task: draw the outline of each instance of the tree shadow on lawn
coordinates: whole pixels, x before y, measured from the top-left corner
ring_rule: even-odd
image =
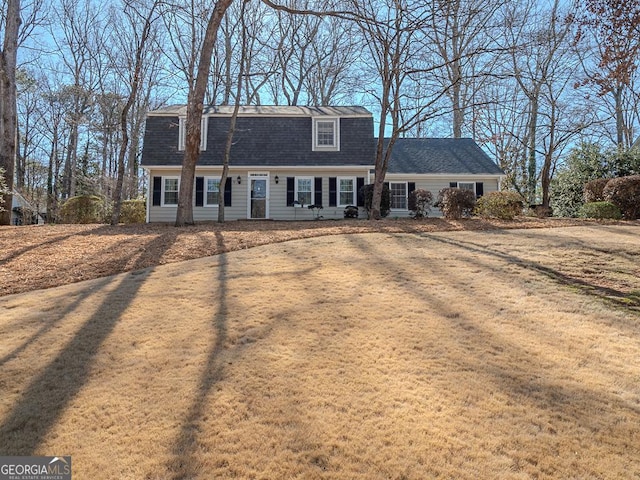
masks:
[[[173,449],[173,456],[166,468],[173,473],[172,479],[188,479],[197,477],[197,463],[194,457],[198,441],[198,424],[203,417],[207,398],[214,385],[222,378],[224,367],[219,358],[227,338],[228,294],[228,285],[227,281],[228,269],[228,255],[222,254],[218,265],[216,290],[218,294],[218,304],[217,309],[212,318],[211,325],[215,341],[212,346],[201,374],[196,395],[182,422],[180,432]],[[223,236],[216,232],[217,243],[222,248],[224,244]]]
[[[73,232],[75,233],[64,234],[56,236],[50,239],[43,242],[34,242],[34,244],[15,250],[9,250],[9,254],[5,256],[0,257],[0,266],[4,265],[29,252],[33,250],[40,249],[46,246],[54,245],[64,241],[77,235],[77,233]]]
[[[607,435],[613,433],[620,450],[609,452],[618,457],[626,453],[620,443],[633,437],[637,421],[618,422],[627,412],[631,419],[640,419],[640,409],[636,401],[628,400],[604,388],[594,390],[581,386],[578,379],[554,372],[552,367],[545,367],[543,360],[516,343],[500,338],[485,328],[475,319],[461,313],[455,304],[449,303],[433,294],[427,289],[418,289],[413,282],[394,282],[406,291],[406,295],[429,304],[449,325],[452,331],[451,337],[463,348],[464,354],[455,356],[448,351],[450,368],[476,375],[486,376],[488,381],[510,397],[514,405],[526,403],[544,412],[549,424],[561,434],[580,439],[572,427],[577,424],[583,434],[591,436],[600,435],[592,440],[594,444],[607,443]],[[370,243],[359,241],[357,236],[350,236],[351,243],[361,250],[363,255],[372,256],[379,260],[379,267],[398,279],[406,279],[413,275],[425,277],[451,278],[451,271],[434,262],[429,262],[427,268],[410,272],[385,255],[388,246],[382,247],[378,243],[379,252],[372,251]],[[457,248],[497,257],[510,263],[520,259],[498,252],[487,251],[476,246],[422,234],[420,240],[425,238]],[[469,298],[468,293],[460,292],[457,298]],[[551,275],[546,269],[538,269],[535,264],[536,269],[545,275]],[[477,306],[483,299],[474,297],[473,301]],[[453,289],[467,287],[456,287],[456,280],[451,280]],[[358,268],[358,262],[354,262],[351,268]],[[478,267],[489,268],[478,261]],[[395,297],[400,303],[403,297]],[[485,299],[490,305],[491,299]]]
[[[533,270],[544,275],[557,283],[574,288],[586,295],[594,297],[607,304],[640,315],[640,299],[616,289],[592,284],[581,279],[570,276],[550,267],[545,266],[537,262],[521,258],[514,255],[497,250],[484,245],[468,241],[456,240],[429,234],[420,234],[419,236],[436,242],[470,251],[476,253],[493,256],[509,263]]]
[[[83,290],[81,294],[77,295],[73,302],[63,309],[58,316],[47,321],[37,331],[21,344],[17,346],[10,352],[0,359],[0,367],[9,361],[15,358],[27,348],[46,334],[63,321],[66,315],[77,309],[82,302],[107,286],[113,279],[106,277],[99,280],[93,288]]]
[[[69,404],[87,382],[95,356],[120,319],[121,315],[136,297],[141,287],[152,272],[148,270],[125,276],[119,280],[118,286],[108,294],[98,309],[75,334],[65,347],[31,383],[22,395],[19,402],[0,424],[0,440],[2,453],[6,455],[29,455],[33,454]],[[72,310],[65,310],[65,315]]]
[[[200,444],[199,437],[202,433],[200,424],[207,415],[206,409],[211,393],[216,385],[224,378],[226,365],[237,362],[245,349],[242,339],[230,344],[228,332],[229,328],[228,320],[230,316],[234,318],[233,312],[230,312],[228,300],[230,296],[229,283],[234,277],[229,271],[229,257],[226,253],[220,255],[217,270],[216,282],[209,287],[217,293],[217,306],[210,323],[213,340],[206,360],[202,366],[196,393],[181,422],[180,430],[174,442],[171,458],[165,466],[172,479],[192,479],[201,477],[201,461],[196,458]],[[295,269],[295,271],[254,272],[251,277],[266,283],[279,275],[309,275],[313,268]],[[271,323],[261,327],[259,332],[253,332],[258,339],[265,339],[275,326]],[[216,232],[216,237],[219,248],[224,249],[224,237],[220,232]]]

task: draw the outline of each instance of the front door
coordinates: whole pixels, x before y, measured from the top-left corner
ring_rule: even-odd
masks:
[[[268,176],[264,175],[259,176],[257,175],[250,175],[250,201],[249,205],[250,211],[250,219],[263,219],[267,218],[267,198]]]

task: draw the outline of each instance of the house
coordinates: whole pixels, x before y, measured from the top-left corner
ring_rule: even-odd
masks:
[[[471,138],[452,139],[448,138],[400,138],[394,144],[385,180],[390,186],[391,216],[407,216],[407,194],[417,188],[431,191],[436,199],[438,192],[447,186],[473,190],[477,198],[489,192],[499,190],[500,181],[505,174]]]
[[[220,185],[224,147],[233,107],[205,107],[202,122],[201,156],[197,165],[193,199],[195,221],[217,220],[218,210],[218,192],[224,189],[225,219],[255,219],[298,220],[318,218],[343,218],[345,207],[349,205],[363,206],[357,191],[364,185],[372,182],[375,159],[375,143],[372,113],[361,107],[244,106],[239,110],[230,158],[229,177],[224,185]],[[503,173],[472,140],[430,139],[411,140],[402,138],[395,144],[387,178],[393,193],[392,216],[407,216],[406,199],[412,188],[428,188],[436,194],[441,188],[454,184],[463,188],[475,188],[477,195],[498,189],[498,182]],[[141,165],[148,174],[147,222],[174,222],[176,214],[181,168],[184,153],[186,106],[173,106],[150,112],[147,118]]]
[[[14,190],[12,194],[11,219],[11,225],[29,225],[36,224],[41,225],[45,223],[43,216],[41,211],[30,204],[21,194]]]

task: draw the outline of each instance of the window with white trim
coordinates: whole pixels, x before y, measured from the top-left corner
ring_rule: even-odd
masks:
[[[313,120],[313,151],[339,151],[339,118],[317,118]]]
[[[407,182],[390,182],[389,186],[390,188],[390,208],[398,210],[407,210]]]
[[[298,201],[300,203],[304,205],[309,205],[313,204],[313,177],[296,177],[295,182],[295,197]]]
[[[179,129],[178,150],[182,152],[185,148],[186,142],[186,117],[179,117]],[[203,117],[201,123],[201,137],[200,150],[205,152],[207,144],[208,117]]]
[[[212,177],[205,177],[205,206],[218,206],[220,179]]]
[[[356,179],[351,177],[347,178],[343,177],[338,177],[338,190],[339,206],[356,205],[357,202],[356,197]]]
[[[179,177],[162,177],[162,206],[173,206],[178,204],[179,184]]]

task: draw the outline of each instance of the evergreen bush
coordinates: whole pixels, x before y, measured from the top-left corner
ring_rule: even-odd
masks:
[[[508,191],[494,191],[482,196],[476,203],[475,213],[484,218],[496,218],[506,220],[512,220],[517,216],[522,214],[524,204],[521,196],[514,192]]]
[[[82,195],[69,198],[62,206],[60,210],[60,219],[62,223],[75,223],[79,224],[98,223],[104,223],[108,213],[108,207],[106,202],[100,197],[92,195]]]
[[[126,200],[121,203],[120,222],[126,224],[146,223],[146,201],[143,199],[136,199],[134,200]]]
[[[622,218],[622,214],[618,206],[610,202],[599,201],[597,202],[592,202],[586,203],[580,208],[579,216],[583,218],[606,219],[618,219]]]

